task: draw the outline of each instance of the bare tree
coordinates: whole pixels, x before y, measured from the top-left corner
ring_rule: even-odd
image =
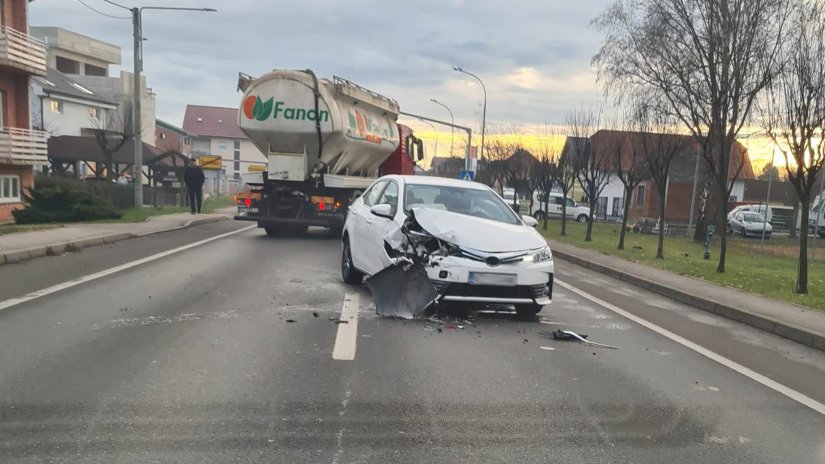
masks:
[[[672,163],[678,154],[690,145],[684,136],[673,133],[673,124],[664,116],[653,113],[647,108],[642,108],[637,116],[637,120],[642,133],[640,140],[641,148],[649,176],[652,180],[658,196],[659,205],[658,224],[658,239],[656,259],[663,259],[667,191]]]
[[[538,158],[538,165],[534,168],[537,181],[537,189],[540,193],[539,200],[541,203],[539,211],[541,213],[536,215],[536,219],[542,220],[543,224],[542,226],[543,230],[548,230],[549,194],[554,186],[563,184],[559,167],[562,148],[558,142],[560,138],[558,133],[547,125],[540,136],[541,142],[535,151]]]
[[[562,206],[561,227],[560,235],[566,236],[567,208],[567,199],[570,193],[573,189],[577,180],[577,174],[576,165],[579,151],[584,149],[582,141],[573,137],[567,137],[561,154],[556,164],[552,166],[554,173],[563,196]]]
[[[779,53],[791,7],[790,0],[617,0],[593,22],[606,34],[606,40],[593,60],[607,91],[619,98],[630,95],[639,98],[653,97],[665,102],[665,109],[688,129],[700,145],[704,163],[712,174],[717,226],[723,226],[726,219],[727,201],[742,165],[731,167],[731,153],[737,135],[748,120],[756,98],[772,81],[781,67]],[[726,258],[726,236],[722,234],[717,272],[724,273]]]
[[[627,129],[634,129],[627,123],[630,115],[623,115],[616,126],[620,131],[603,131],[594,139],[593,143],[603,146],[604,153],[610,160],[610,164],[614,174],[623,185],[623,197],[622,224],[617,249],[624,250],[626,233],[632,194],[641,183],[648,178],[647,168],[644,159],[638,140],[639,134]]]
[[[589,206],[589,211],[585,237],[588,242],[592,240],[592,228],[595,216],[595,210],[599,197],[608,183],[612,173],[610,157],[604,148],[592,143],[591,137],[599,128],[602,113],[601,108],[589,108],[579,107],[572,110],[568,117],[568,123],[576,144],[574,168],[577,179],[582,186],[585,200]]]
[[[104,166],[108,183],[111,184],[114,179],[115,174],[113,166],[113,155],[119,150],[128,142],[132,140],[133,134],[132,122],[130,105],[124,103],[122,106],[123,116],[119,110],[113,111],[106,111],[100,119],[92,119],[91,122],[95,139],[104,157]]]
[[[821,2],[813,0],[805,0],[794,19],[786,49],[787,64],[769,93],[765,107],[765,129],[776,145],[782,147],[788,179],[793,186],[801,206],[801,225],[807,227],[812,197],[816,187],[816,181],[825,161],[825,147],[821,140],[825,132],[825,11]],[[808,272],[807,251],[808,233],[799,233],[798,269],[795,292],[799,294],[808,294]]]

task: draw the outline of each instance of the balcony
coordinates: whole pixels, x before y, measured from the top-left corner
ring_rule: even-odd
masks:
[[[4,163],[29,165],[36,164],[48,163],[48,133],[44,131],[26,129],[10,127],[0,127],[0,162]]]
[[[15,29],[5,26],[0,26],[0,66],[9,67],[26,72],[30,74],[46,76],[46,51],[45,44],[39,40]]]

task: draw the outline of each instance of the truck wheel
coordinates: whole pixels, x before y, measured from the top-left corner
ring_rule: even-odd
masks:
[[[587,215],[582,214],[577,217],[577,221],[581,223],[583,223],[587,222],[588,218]]]
[[[282,235],[281,230],[275,226],[265,226],[264,229],[268,237],[274,237]]]
[[[342,278],[346,284],[361,284],[364,275],[354,267],[352,260],[350,247],[348,238],[345,238],[342,243],[342,251],[341,266]]]
[[[521,318],[528,318],[537,315],[543,308],[543,306],[535,303],[526,303],[524,304],[515,304],[516,314]]]

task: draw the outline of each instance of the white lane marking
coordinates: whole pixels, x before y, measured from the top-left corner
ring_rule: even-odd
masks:
[[[343,323],[339,323],[335,342],[332,354],[333,360],[354,360],[356,349],[357,331],[359,307],[359,294],[355,293],[346,293],[344,299],[339,320]]]
[[[558,279],[554,281],[564,288],[605,308],[694,351],[765,386],[791,399],[800,403],[825,416],[825,405],[791,388],[777,382],[742,365],[657,325],[628,312]]]
[[[153,261],[214,241],[249,230],[256,227],[253,225],[182,246],[133,261],[75,279],[58,284],[39,290],[34,291],[19,297],[0,301],[0,311],[7,309],[11,307],[65,290],[81,284],[102,278],[137,266]]]

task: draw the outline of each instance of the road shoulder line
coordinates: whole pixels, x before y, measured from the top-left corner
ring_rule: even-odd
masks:
[[[588,293],[572,285],[556,279],[555,283],[568,290],[605,308],[648,329],[696,352],[773,390],[825,416],[825,405],[791,388],[777,382],[742,365],[670,331]]]
[[[354,360],[356,351],[357,333],[359,306],[359,295],[356,293],[346,293],[344,297],[341,313],[339,320],[338,329],[332,354],[333,360],[344,360],[349,361]]]

